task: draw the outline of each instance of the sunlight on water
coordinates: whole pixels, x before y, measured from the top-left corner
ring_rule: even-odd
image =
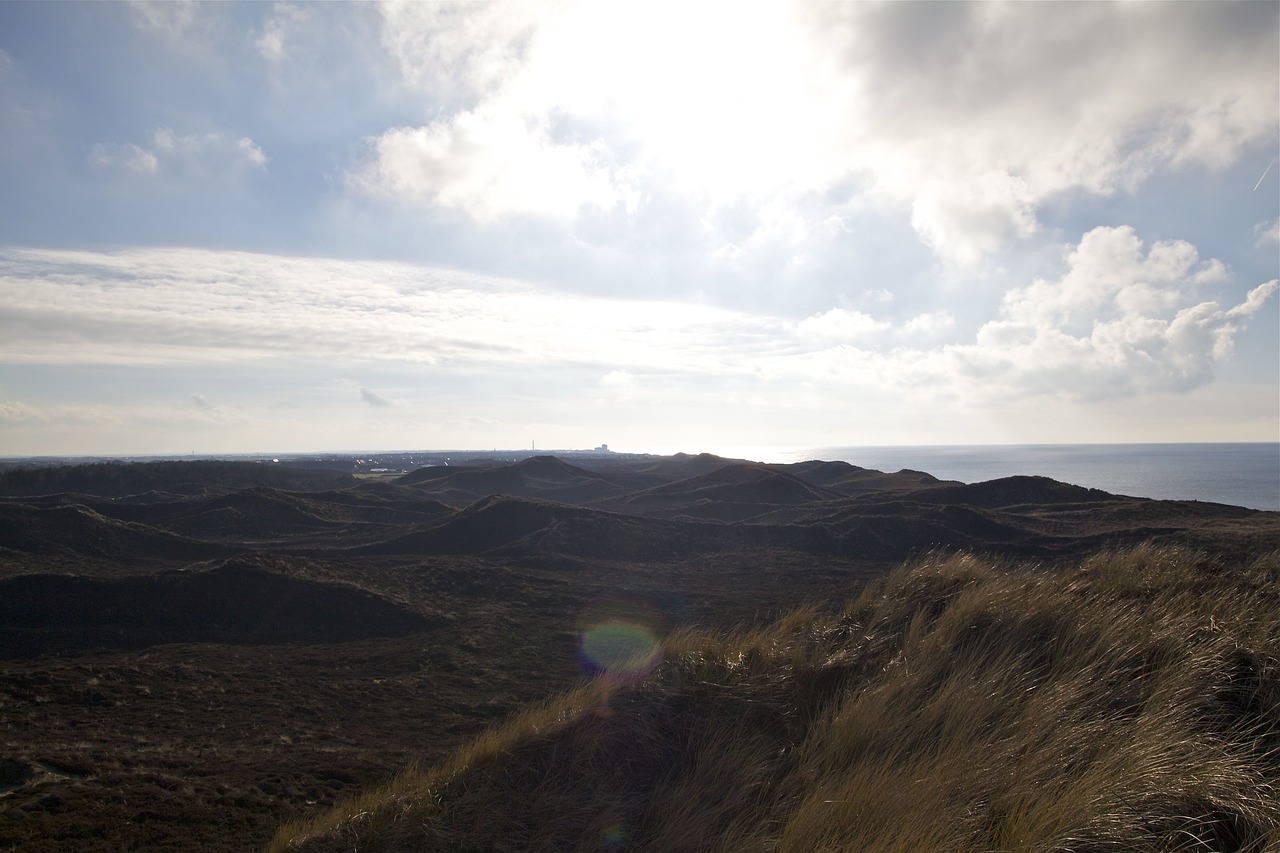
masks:
[[[580,616],[578,627],[578,660],[589,674],[629,684],[643,678],[654,670],[662,660],[661,630],[663,621],[660,614],[642,601],[610,600],[595,603]]]

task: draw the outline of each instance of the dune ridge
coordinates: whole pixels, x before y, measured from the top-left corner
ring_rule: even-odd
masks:
[[[1280,841],[1280,575],[1280,553],[1241,565],[1224,565],[1187,550],[1145,547],[1087,558],[1066,571],[941,554],[901,567],[838,610],[800,609],[758,632],[679,634],[665,638],[663,666],[638,684],[606,675],[488,731],[436,767],[410,769],[394,782],[314,819],[285,825],[269,848],[270,853],[347,851],[562,850],[697,851],[1273,850]]]

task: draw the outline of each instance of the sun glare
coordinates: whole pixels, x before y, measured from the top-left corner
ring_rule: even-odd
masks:
[[[831,111],[814,108],[820,93],[809,73],[809,61],[791,10],[779,4],[758,4],[746,15],[738,4],[652,5],[645,6],[583,3],[572,7],[544,31],[520,85],[524,97],[552,104],[574,119],[608,121],[621,142],[634,141],[643,168],[663,173],[684,190],[704,191],[715,200],[730,198],[745,189],[769,189],[800,180],[815,166],[816,147],[822,136],[820,124]]]

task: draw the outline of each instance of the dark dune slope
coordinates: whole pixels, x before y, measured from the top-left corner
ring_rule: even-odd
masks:
[[[23,575],[0,582],[0,658],[17,658],[59,652],[106,648],[129,649],[159,644],[207,642],[233,644],[330,643],[424,631],[442,625],[445,620],[421,615],[359,588],[345,584],[323,583],[275,573],[250,561],[232,561],[208,571],[172,572],[107,580],[65,575]]]
[[[773,469],[790,474],[807,483],[821,486],[846,496],[853,496],[876,492],[903,492],[950,484],[924,472],[907,469],[892,473],[858,467],[842,461],[815,461],[767,466]]]
[[[58,506],[41,508],[18,504],[0,504],[0,548],[23,553],[61,553],[110,560],[130,559],[152,562],[203,560],[231,555],[235,550],[227,546],[198,542],[144,525],[112,519],[81,505]]]
[[[670,518],[681,516],[729,521],[746,519],[782,506],[790,507],[824,503],[843,498],[840,493],[807,483],[797,477],[756,464],[728,464],[710,472],[624,496],[596,502],[593,506],[602,509],[657,518]]]
[[[570,504],[579,504],[623,493],[628,487],[610,480],[607,476],[572,465],[552,456],[537,456],[513,464],[491,467],[438,467],[418,469],[397,480],[399,485],[412,487],[446,502],[469,503],[483,497],[497,494],[545,499]]]
[[[695,550],[700,541],[674,524],[610,513],[541,500],[500,495],[487,497],[435,524],[376,544],[350,550],[354,555],[407,554],[463,554],[544,552],[607,557],[611,559],[643,559]],[[702,525],[700,545],[714,547],[718,525]]]
[[[940,484],[936,487],[920,489],[910,496],[912,500],[936,504],[959,505],[988,508],[1010,508],[1022,506],[1032,506],[1040,508],[1070,504],[1087,504],[1103,502],[1120,502],[1132,499],[1095,489],[1081,487],[1039,476],[1013,476],[971,484]]]
[[[899,502],[869,507],[823,504],[829,510],[804,524],[730,524],[686,518],[655,518],[504,496],[488,497],[436,524],[385,541],[348,550],[353,555],[403,555],[482,554],[514,556],[539,553],[622,561],[644,561],[691,558],[699,555],[757,549],[790,551],[816,557],[840,557],[890,560],[939,547],[968,549],[995,546],[1022,553],[1049,553],[1062,543],[1048,536],[1031,543],[1028,532],[1015,517],[962,507],[936,506]]]

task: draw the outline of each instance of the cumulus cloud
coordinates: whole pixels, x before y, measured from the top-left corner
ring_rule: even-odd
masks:
[[[392,129],[373,142],[375,153],[367,168],[352,177],[353,183],[368,192],[392,198],[411,199],[463,212],[483,222],[510,215],[530,214],[559,219],[571,218],[586,204],[606,211],[627,196],[626,189],[616,184],[607,152],[600,145],[558,144],[549,137],[546,124],[501,110],[488,109],[469,112],[425,127]]]
[[[947,311],[938,311],[918,315],[907,321],[902,328],[902,332],[909,337],[933,337],[949,331],[955,327],[955,318]]]
[[[1184,391],[1210,381],[1215,366],[1230,355],[1237,331],[1276,292],[1276,280],[1252,288],[1243,303],[1227,309],[1199,295],[1207,285],[1223,281],[1228,271],[1217,260],[1201,261],[1195,247],[1181,241],[1159,241],[1146,250],[1131,227],[1099,227],[1091,231],[1067,254],[1067,272],[1056,280],[1040,279],[1005,294],[999,318],[982,325],[975,343],[946,349],[961,375],[987,383],[1000,392],[1056,394],[1074,398],[1108,398],[1157,391]]]
[[[103,170],[117,170],[140,175],[172,174],[185,177],[221,175],[245,170],[266,170],[267,158],[260,146],[247,136],[236,139],[217,131],[201,133],[181,134],[168,127],[156,127],[145,145],[104,143],[95,144],[89,160]]]
[[[847,103],[851,119],[842,129],[854,151],[875,154],[874,175],[882,192],[911,202],[916,230],[942,257],[964,263],[982,257],[1003,241],[1035,231],[1039,206],[1056,195],[1074,190],[1103,195],[1134,188],[1156,170],[1196,163],[1218,168],[1235,160],[1246,147],[1275,139],[1277,9],[1258,6],[1218,7],[1207,4],[976,4],[829,4],[812,6],[816,37],[838,54],[846,76],[864,82]]]
[[[648,205],[684,205],[693,210],[719,209],[745,199],[761,215],[787,207],[800,226],[772,230],[762,218],[737,238],[708,232],[708,251],[735,258],[757,230],[779,245],[809,237],[851,205],[873,201],[906,210],[918,237],[949,264],[970,265],[1040,230],[1042,207],[1067,193],[1106,195],[1133,190],[1155,172],[1194,165],[1220,169],[1275,136],[1277,10],[1273,4],[853,4],[664,6],[578,2],[554,4],[389,4],[383,8],[382,38],[407,84],[428,94],[437,108],[422,125],[391,128],[371,141],[368,159],[352,172],[351,186],[376,197],[447,209],[488,222],[507,216],[544,216],[562,220],[587,210],[641,212]]]
[[[797,329],[802,338],[833,342],[860,342],[888,329],[891,325],[884,321],[880,321],[864,313],[840,308],[833,308],[826,312],[809,317],[799,323]]]
[[[848,308],[834,308],[799,321],[690,304],[578,296],[513,281],[435,268],[188,250],[139,250],[111,253],[11,249],[0,251],[0,284],[7,301],[0,318],[0,361],[14,365],[141,365],[198,366],[282,364],[377,365],[452,377],[538,376],[544,393],[562,397],[588,383],[621,400],[668,399],[671,388],[715,388],[717,394],[785,400],[807,387],[838,395],[865,391],[994,401],[1046,396],[1077,400],[1120,398],[1159,392],[1181,392],[1209,383],[1245,325],[1275,293],[1275,280],[1242,294],[1226,267],[1183,241],[1158,241],[1147,247],[1131,227],[1095,228],[1064,253],[1062,273],[1008,289],[998,309],[968,342],[953,343],[956,321],[947,311],[918,314],[897,324]],[[359,386],[360,399],[376,408],[392,402],[367,386]],[[196,410],[209,405],[203,397],[192,397]]]

